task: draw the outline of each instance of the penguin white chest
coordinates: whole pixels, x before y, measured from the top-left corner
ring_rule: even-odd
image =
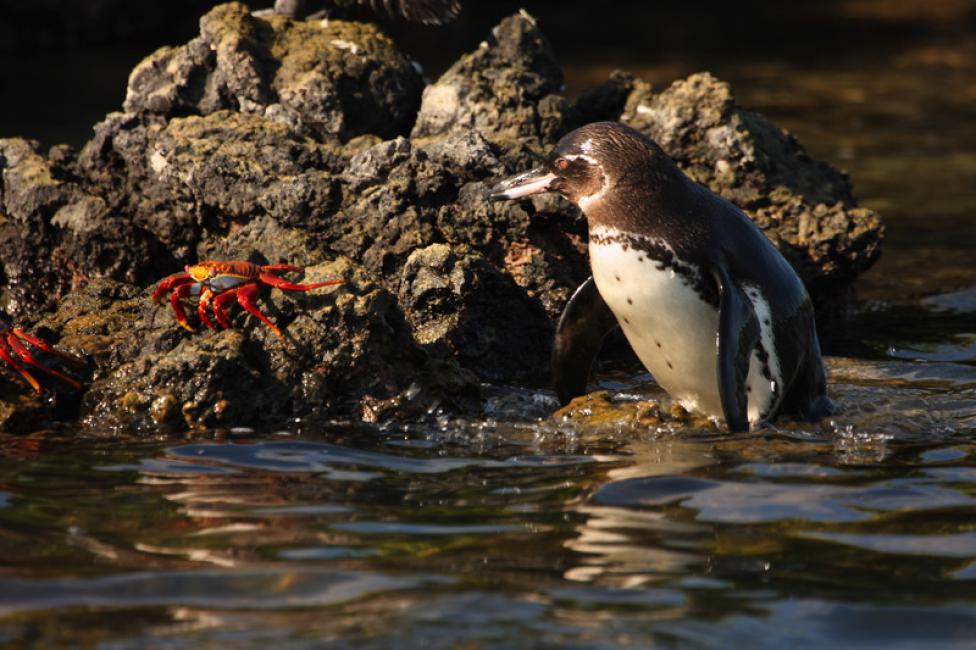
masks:
[[[697,270],[675,258],[682,271],[651,258],[645,250],[635,245],[636,236],[602,229],[591,233],[589,252],[594,281],[601,295],[615,316],[634,351],[662,388],[687,409],[708,416],[722,418],[723,412],[717,378],[719,312],[717,308],[705,300],[695,288]],[[754,353],[747,381],[748,418],[753,423],[768,409],[771,396],[769,382],[762,379],[762,363]],[[674,254],[664,241],[648,240],[656,248]]]

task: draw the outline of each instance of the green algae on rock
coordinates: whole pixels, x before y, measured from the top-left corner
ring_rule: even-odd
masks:
[[[660,401],[652,399],[617,399],[608,391],[598,390],[576,398],[553,413],[552,420],[560,425],[593,434],[598,432],[636,434],[661,430],[676,430],[680,428],[692,428],[698,430],[709,430],[718,428],[710,419],[689,413],[679,405],[668,400]]]

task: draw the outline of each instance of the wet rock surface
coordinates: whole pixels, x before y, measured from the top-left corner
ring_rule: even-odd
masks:
[[[28,397],[13,381],[4,384],[0,426],[25,429],[56,417],[78,418],[88,427],[183,427],[271,424],[295,418],[410,419],[441,413],[477,414],[482,405],[479,382],[545,384],[554,322],[574,289],[588,274],[585,220],[575,207],[553,195],[520,202],[491,202],[486,191],[498,178],[532,166],[565,133],[586,121],[621,118],[655,137],[690,175],[746,208],[795,265],[818,302],[842,316],[852,281],[877,257],[881,231],[877,215],[857,207],[846,178],[825,164],[810,160],[796,142],[759,116],[737,107],[726,85],[706,75],[693,77],[659,94],[624,72],[570,103],[561,94],[562,72],[536,22],[524,11],[503,21],[486,40],[426,89],[408,58],[371,24],[252,16],[241,4],[220,5],[201,19],[200,35],[185,45],[158,50],[133,70],[123,111],[107,115],[81,152],[58,146],[45,153],[27,139],[0,140],[0,301],[18,321],[43,328],[67,350],[90,358],[90,381],[84,394],[62,398],[58,409]],[[304,265],[306,283],[341,276],[346,284],[303,294],[264,289],[260,306],[287,331],[285,340],[234,305],[235,330],[184,332],[168,310],[148,300],[156,281],[204,258]]]
[[[689,413],[679,405],[667,398],[657,399],[647,396],[619,395],[607,390],[598,390],[576,398],[552,414],[552,420],[590,434],[598,432],[636,434],[649,431],[688,428],[699,430],[718,430],[716,424],[708,418]]]

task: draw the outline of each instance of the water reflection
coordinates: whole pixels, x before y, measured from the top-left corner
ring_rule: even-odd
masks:
[[[158,572],[134,573],[89,579],[61,580],[28,580],[0,577],[0,615],[41,608],[100,607],[137,607],[173,605],[225,609],[276,609],[331,605],[357,599],[378,592],[421,588],[435,583],[446,584],[449,580],[435,576],[402,578],[372,573],[307,569],[300,571],[268,568],[232,571],[198,570],[190,572]]]
[[[240,431],[228,439],[210,433],[190,441],[44,437],[45,454],[0,456],[0,539],[5,546],[5,570],[0,575],[0,638],[57,637],[46,626],[52,612],[95,634],[96,640],[135,646],[164,638],[174,647],[208,647],[231,634],[243,646],[310,639],[309,646],[408,646],[588,647],[656,644],[711,647],[825,645],[858,646],[883,636],[893,644],[951,647],[971,631],[976,548],[971,522],[976,514],[975,367],[945,362],[831,359],[832,392],[846,409],[833,420],[813,425],[784,423],[750,435],[729,436],[716,429],[639,429],[626,409],[636,407],[634,386],[618,382],[622,424],[595,434],[561,421],[447,422],[437,428],[329,429],[299,437]],[[898,634],[852,627],[854,621],[898,628]]]

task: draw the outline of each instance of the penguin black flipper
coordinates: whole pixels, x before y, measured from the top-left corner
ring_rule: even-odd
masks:
[[[567,403],[573,398],[585,393],[592,364],[600,350],[604,339],[608,333],[618,326],[616,319],[602,298],[591,276],[577,288],[561,314],[556,330],[551,362],[554,387],[561,404]]]
[[[743,432],[749,429],[747,406],[746,382],[752,353],[758,342],[760,335],[759,324],[751,302],[733,279],[726,268],[720,266],[712,271],[720,294],[717,363],[717,373],[719,392],[724,416],[730,432]]]

